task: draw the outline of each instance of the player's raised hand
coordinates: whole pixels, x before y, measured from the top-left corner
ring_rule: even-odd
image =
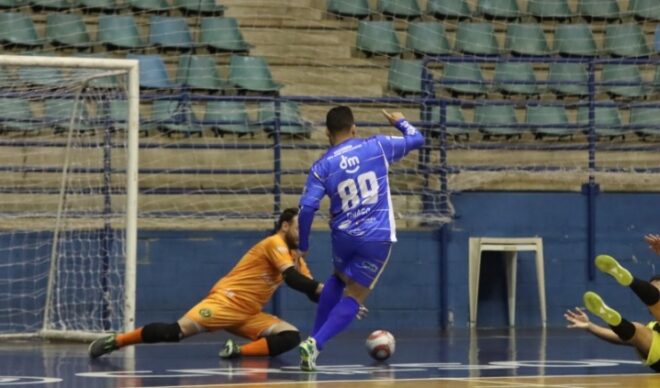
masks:
[[[590,322],[589,318],[582,308],[577,307],[573,310],[567,310],[564,316],[569,323],[566,327],[573,329],[573,328],[580,329],[588,329]]]
[[[654,234],[649,234],[644,237],[645,241],[649,244],[650,249],[652,249],[656,254],[660,255],[660,235]]]
[[[394,112],[390,113],[384,109],[382,111],[383,114],[387,119],[390,123],[390,124],[394,126],[397,121],[401,119],[405,119],[405,116],[400,112]]]

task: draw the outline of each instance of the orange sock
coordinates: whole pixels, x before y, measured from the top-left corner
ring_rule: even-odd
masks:
[[[241,346],[240,349],[240,354],[244,356],[268,356],[269,354],[268,346],[266,338],[261,338],[257,340]]]
[[[117,345],[121,348],[128,345],[132,345],[142,343],[142,328],[139,328],[130,332],[117,335],[116,340]]]

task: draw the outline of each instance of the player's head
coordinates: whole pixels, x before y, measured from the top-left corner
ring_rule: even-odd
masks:
[[[655,274],[649,281],[650,283],[660,290],[660,274]]]
[[[331,144],[332,145],[336,144],[338,138],[342,138],[355,136],[355,132],[356,128],[352,111],[348,106],[337,106],[328,111],[326,118],[326,133]]]
[[[297,249],[299,242],[298,213],[299,212],[297,208],[288,208],[283,210],[278,220],[276,227],[276,232],[281,233],[289,249]]]

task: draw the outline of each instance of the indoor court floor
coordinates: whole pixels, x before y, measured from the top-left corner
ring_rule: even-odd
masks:
[[[331,341],[318,359],[319,371],[312,373],[301,372],[298,368],[297,349],[273,359],[263,358],[221,360],[216,354],[227,336],[222,333],[201,335],[177,344],[143,345],[122,350],[93,361],[87,357],[87,345],[81,344],[28,341],[4,342],[0,344],[0,386],[93,387],[220,387],[232,386],[249,387],[392,387],[509,388],[546,387],[561,388],[614,387],[660,388],[660,376],[641,364],[632,348],[608,344],[585,333],[566,329],[538,330],[467,330],[455,329],[447,332],[392,333],[397,337],[396,352],[387,362],[377,363],[370,359],[364,347],[365,332],[349,332]]]

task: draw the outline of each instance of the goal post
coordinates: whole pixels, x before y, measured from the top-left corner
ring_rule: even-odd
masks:
[[[0,55],[3,85],[0,89],[0,103],[14,110],[2,109],[0,127],[8,137],[2,141],[7,157],[3,171],[7,176],[2,192],[9,199],[0,210],[0,239],[7,243],[1,250],[5,253],[0,268],[0,338],[38,337],[89,341],[105,332],[133,330],[135,321],[138,181],[139,105],[140,98],[138,61],[122,59]],[[125,105],[124,131],[110,132],[109,104],[119,101]],[[45,136],[40,130],[59,127],[64,134]],[[36,162],[38,166],[17,163],[14,154]],[[16,128],[24,133],[13,137]],[[31,83],[29,74],[37,74]]]

